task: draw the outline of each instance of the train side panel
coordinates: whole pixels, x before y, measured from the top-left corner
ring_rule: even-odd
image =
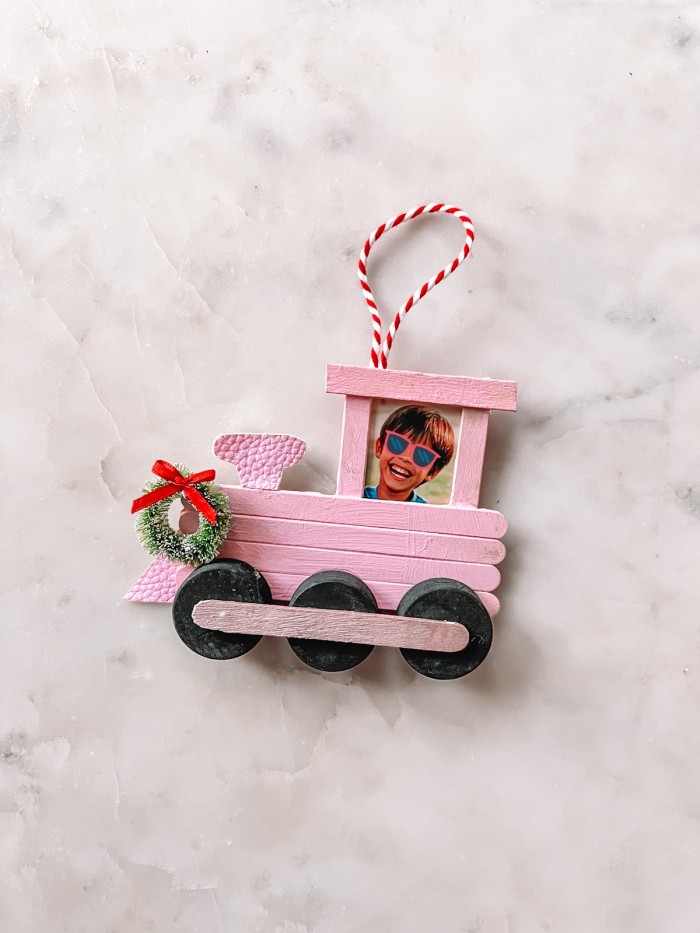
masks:
[[[232,504],[231,528],[219,556],[244,560],[265,575],[276,601],[287,602],[299,583],[318,570],[337,569],[352,572],[371,587],[381,610],[395,610],[403,594],[414,584],[430,577],[448,577],[461,581],[477,591],[492,616],[499,610],[498,600],[492,594],[501,577],[495,565],[503,559],[506,550],[499,539],[508,526],[499,512],[482,509],[397,503],[278,490],[272,491],[223,486]],[[125,598],[140,601],[171,601],[176,588],[192,569],[177,567],[158,557]],[[181,523],[182,532],[190,532],[198,516],[184,511]]]

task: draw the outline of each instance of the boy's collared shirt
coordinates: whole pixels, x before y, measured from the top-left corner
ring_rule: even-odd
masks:
[[[364,490],[363,497],[369,499],[378,500],[378,487],[367,486]],[[416,494],[416,493],[413,489],[410,496],[404,501],[414,503],[428,504],[426,500]]]

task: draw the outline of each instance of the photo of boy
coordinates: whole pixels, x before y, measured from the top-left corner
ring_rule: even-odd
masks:
[[[384,421],[369,454],[368,475],[378,473],[376,485],[367,485],[364,490],[364,498],[428,504],[428,500],[417,494],[416,489],[424,484],[432,482],[450,462],[454,454],[455,442],[454,430],[445,416],[438,410],[424,406],[410,404],[392,411]],[[449,501],[451,476],[446,489],[429,499],[434,502]]]

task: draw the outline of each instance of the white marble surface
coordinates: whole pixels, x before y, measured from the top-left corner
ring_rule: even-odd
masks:
[[[5,4],[0,111],[1,204],[3,565],[0,700],[0,930],[4,933],[345,933],[609,933],[696,933],[700,908],[700,783],[698,779],[698,617],[700,330],[698,323],[698,5],[680,2],[309,2],[35,0]],[[393,366],[519,380],[521,411],[493,419],[484,504],[502,509],[511,523],[494,651],[473,677],[448,685],[415,677],[395,652],[382,648],[352,674],[328,676],[305,670],[284,645],[264,644],[236,664],[206,663],[177,640],[166,608],[123,604],[120,596],[148,563],[133,534],[129,506],[157,456],[206,468],[213,436],[224,430],[276,430],[303,435],[311,452],[289,478],[298,488],[333,489],[341,415],[339,400],[323,395],[325,362],[365,363],[370,331],[354,273],[363,236],[383,219],[431,198],[457,202],[475,219],[477,244],[465,267],[414,311],[398,337]],[[397,232],[372,267],[379,299],[391,309],[460,245],[460,225],[444,220]]]

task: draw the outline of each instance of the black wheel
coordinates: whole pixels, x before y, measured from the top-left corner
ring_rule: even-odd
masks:
[[[397,615],[429,619],[460,622],[468,629],[470,638],[468,645],[463,650],[456,652],[441,652],[412,649],[401,649],[404,658],[413,669],[423,675],[434,679],[449,680],[465,676],[479,666],[488,654],[492,641],[492,623],[488,612],[475,592],[466,585],[451,579],[433,578],[416,584],[403,597],[397,609]]]
[[[263,576],[250,565],[238,560],[219,559],[195,569],[182,584],[176,593],[172,611],[175,628],[182,641],[194,652],[209,659],[227,660],[239,657],[251,650],[263,636],[244,634],[226,633],[202,628],[196,625],[192,618],[193,608],[198,602],[209,599],[229,600],[256,603],[268,603],[272,601],[269,586]]]
[[[310,608],[345,610],[361,612],[378,612],[377,603],[371,591],[360,579],[345,571],[321,571],[311,576],[300,585],[292,596],[289,605]],[[289,644],[296,655],[309,666],[315,669],[328,672],[344,671],[357,665],[371,654],[374,646],[312,639],[289,638]]]

